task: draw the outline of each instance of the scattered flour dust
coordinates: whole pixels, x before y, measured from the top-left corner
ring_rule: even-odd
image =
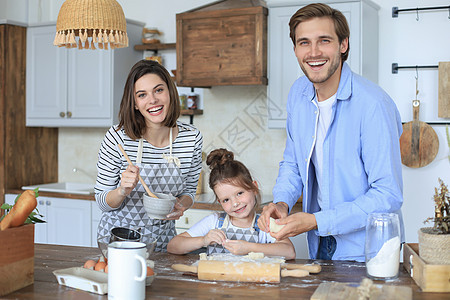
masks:
[[[400,240],[398,235],[384,243],[382,247],[375,257],[374,257],[367,262],[367,271],[369,275],[376,277],[387,277],[385,278],[393,277],[397,275],[399,270],[400,248]]]

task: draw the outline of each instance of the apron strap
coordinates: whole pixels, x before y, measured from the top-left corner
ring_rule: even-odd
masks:
[[[218,229],[227,228],[229,223],[231,222],[229,216],[229,215],[224,212],[219,215],[218,225]],[[260,216],[255,213],[251,224],[254,230],[259,233],[260,230],[257,224],[257,221],[259,217]]]
[[[143,141],[143,138],[142,138],[140,139],[139,140],[138,150],[137,153],[136,164],[141,164],[142,160]]]
[[[169,154],[171,158],[172,156],[172,134],[173,128],[170,128],[169,133],[170,131],[169,136],[169,145],[170,149]]]

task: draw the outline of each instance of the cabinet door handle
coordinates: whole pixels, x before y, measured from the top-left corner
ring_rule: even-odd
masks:
[[[65,113],[64,112],[60,112],[60,114],[59,114],[61,118],[64,118],[65,117]]]
[[[39,203],[39,205],[44,205],[44,201],[42,200],[40,200]]]
[[[46,205],[49,205],[47,206],[51,205],[51,201],[47,200],[46,203]]]
[[[71,118],[72,116],[72,114],[69,110],[67,113],[67,118]]]

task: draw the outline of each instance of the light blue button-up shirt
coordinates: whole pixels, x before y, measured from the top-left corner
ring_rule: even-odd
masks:
[[[337,248],[333,256],[333,260],[351,260],[364,261],[365,228],[368,214],[372,212],[395,212],[399,214],[402,233],[403,223],[400,209],[403,204],[401,159],[399,141],[402,131],[401,119],[394,102],[380,87],[351,71],[348,65],[344,62],[337,94],[337,100],[332,109],[331,123],[323,143],[323,179],[321,185],[323,204],[320,208],[317,202],[317,184],[314,167],[311,158],[314,147],[318,121],[318,107],[314,100],[315,92],[313,84],[304,76],[296,80],[289,93],[287,107],[287,141],[276,184],[273,190],[274,202],[286,202],[289,206],[289,212],[303,192],[303,211],[315,215],[319,229],[307,232],[310,258],[316,258],[320,236],[333,235],[337,242]]]

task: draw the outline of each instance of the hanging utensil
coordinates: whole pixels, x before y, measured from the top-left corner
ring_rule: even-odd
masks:
[[[450,118],[450,61],[447,62],[439,62],[438,71],[439,69],[438,76],[439,83],[438,86],[438,118]]]
[[[436,133],[432,127],[426,123],[419,120],[420,102],[417,98],[419,92],[418,87],[418,74],[416,68],[416,99],[412,101],[413,109],[413,121],[403,124],[403,132],[400,138],[400,144],[402,163],[408,167],[415,168],[424,167],[433,161],[437,154],[439,147],[439,141]]]
[[[139,173],[138,176],[140,182],[143,186],[148,195],[153,198],[159,198],[153,194],[148,187],[140,175]],[[124,156],[129,164],[132,166],[134,165],[126,153],[122,146],[123,145],[118,144],[117,146]]]

